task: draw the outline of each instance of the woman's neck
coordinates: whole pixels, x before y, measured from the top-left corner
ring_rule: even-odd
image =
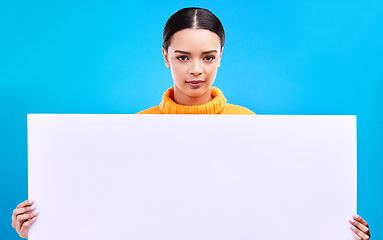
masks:
[[[183,92],[176,87],[178,86],[174,86],[174,101],[179,104],[189,106],[202,105],[207,103],[212,100],[211,93],[211,88],[200,96],[196,97],[188,96],[183,93],[181,93]]]

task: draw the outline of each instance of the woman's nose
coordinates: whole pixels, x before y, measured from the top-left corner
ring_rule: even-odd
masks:
[[[190,73],[194,74],[195,75],[199,75],[203,73],[203,69],[201,65],[202,64],[199,60],[196,60],[192,61],[192,63],[190,69]]]

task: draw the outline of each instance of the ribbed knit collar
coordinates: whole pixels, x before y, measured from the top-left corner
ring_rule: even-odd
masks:
[[[223,94],[221,90],[215,87],[211,87],[211,96],[213,99],[207,103],[202,105],[188,106],[179,104],[174,101],[174,87],[170,87],[164,94],[161,102],[159,106],[160,109],[163,114],[218,114],[226,107],[227,101]]]

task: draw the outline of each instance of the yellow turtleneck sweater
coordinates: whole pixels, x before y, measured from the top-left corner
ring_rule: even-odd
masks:
[[[211,92],[212,100],[207,103],[202,105],[190,106],[182,105],[177,103],[173,100],[174,96],[174,87],[170,87],[164,94],[160,105],[141,111],[136,114],[256,114],[248,109],[237,105],[229,104],[223,94],[221,90],[215,87],[211,87]]]

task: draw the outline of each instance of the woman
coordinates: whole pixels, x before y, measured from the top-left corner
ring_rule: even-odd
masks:
[[[163,46],[162,50],[166,66],[170,69],[174,83],[174,87],[168,89],[164,94],[160,105],[139,112],[139,114],[256,114],[246,108],[236,105],[228,104],[223,94],[218,88],[212,87],[221,60],[225,36],[223,27],[219,19],[212,13],[208,10],[199,8],[186,8],[178,11],[170,17],[165,26],[163,34]],[[28,238],[28,229],[37,219],[38,212],[32,212],[36,209],[31,199],[18,205],[13,213],[12,220],[12,225],[22,238]],[[370,238],[369,228],[367,222],[363,220],[359,215],[354,215],[350,222],[355,239],[361,239],[365,240]]]

